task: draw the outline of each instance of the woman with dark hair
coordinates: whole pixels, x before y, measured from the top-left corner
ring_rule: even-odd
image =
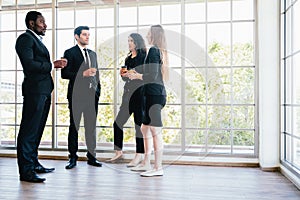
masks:
[[[122,150],[123,146],[123,129],[124,125],[133,113],[134,118],[136,135],[136,152],[135,156],[131,162],[126,166],[131,167],[135,167],[141,162],[144,151],[143,136],[141,131],[141,127],[143,116],[143,80],[131,80],[128,78],[128,74],[137,72],[142,74],[142,66],[144,62],[146,55],[146,48],[144,40],[140,34],[136,33],[132,33],[128,38],[128,44],[129,52],[125,60],[126,69],[120,69],[120,74],[125,82],[124,89],[121,106],[113,125],[114,129],[114,144],[115,156],[106,161],[112,163],[118,162],[123,159],[123,154]]]
[[[135,167],[131,168],[132,171],[144,171],[141,176],[151,177],[154,176],[162,176],[163,174],[162,162],[163,150],[162,124],[161,111],[166,103],[166,92],[164,83],[168,78],[168,56],[166,44],[165,32],[161,25],[152,25],[147,35],[148,42],[151,46],[143,66],[143,73],[133,73],[128,76],[131,80],[143,80],[144,85],[145,105],[145,112],[141,128],[144,139],[145,152],[143,161]],[[154,154],[154,166],[151,170],[150,158],[152,147],[152,142],[153,140]]]

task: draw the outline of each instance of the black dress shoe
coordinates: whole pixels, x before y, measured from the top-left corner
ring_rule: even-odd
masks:
[[[35,172],[32,172],[28,173],[24,175],[20,175],[20,180],[23,181],[35,183],[40,183],[45,181],[47,179],[38,176]]]
[[[102,167],[102,163],[95,159],[96,160],[89,160],[88,159],[87,164],[97,167]]]
[[[77,158],[73,157],[70,157],[70,158],[66,166],[64,167],[67,169],[71,169],[75,167],[77,163]]]
[[[37,166],[34,168],[34,170],[37,174],[38,173],[49,173],[55,170],[55,168],[46,168],[41,165]]]

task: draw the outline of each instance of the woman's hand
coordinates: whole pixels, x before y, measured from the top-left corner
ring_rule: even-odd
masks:
[[[126,78],[127,77],[131,80],[138,79],[142,80],[142,76],[144,76],[142,74],[138,73],[135,71],[131,72],[129,70],[126,74]]]

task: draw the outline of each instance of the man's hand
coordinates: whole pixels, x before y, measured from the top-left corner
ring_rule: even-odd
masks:
[[[96,70],[97,72],[96,68],[90,68],[84,71],[83,72],[83,77],[88,77],[97,75],[96,74]]]
[[[65,68],[63,67],[67,66],[67,59],[63,58],[58,60],[57,60],[53,62],[54,66],[54,68]]]

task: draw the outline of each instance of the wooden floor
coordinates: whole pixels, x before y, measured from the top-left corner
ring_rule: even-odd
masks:
[[[42,164],[47,167],[56,167],[55,172],[42,176],[48,179],[43,183],[35,183],[19,182],[18,170],[15,158],[8,158],[0,157],[0,199],[29,199],[51,199],[55,200],[66,199],[86,199],[115,200],[113,199],[140,200],[152,199],[159,200],[189,199],[216,200],[257,200],[300,200],[300,191],[288,180],[278,172],[264,172],[257,168],[221,167],[196,166],[182,165],[170,165],[164,166],[164,176],[148,178],[144,177],[140,177],[138,173],[131,172],[124,164],[104,164],[102,168],[98,168],[87,165],[85,161],[80,161],[75,169],[69,170],[65,170],[66,161],[58,160],[41,160]]]

